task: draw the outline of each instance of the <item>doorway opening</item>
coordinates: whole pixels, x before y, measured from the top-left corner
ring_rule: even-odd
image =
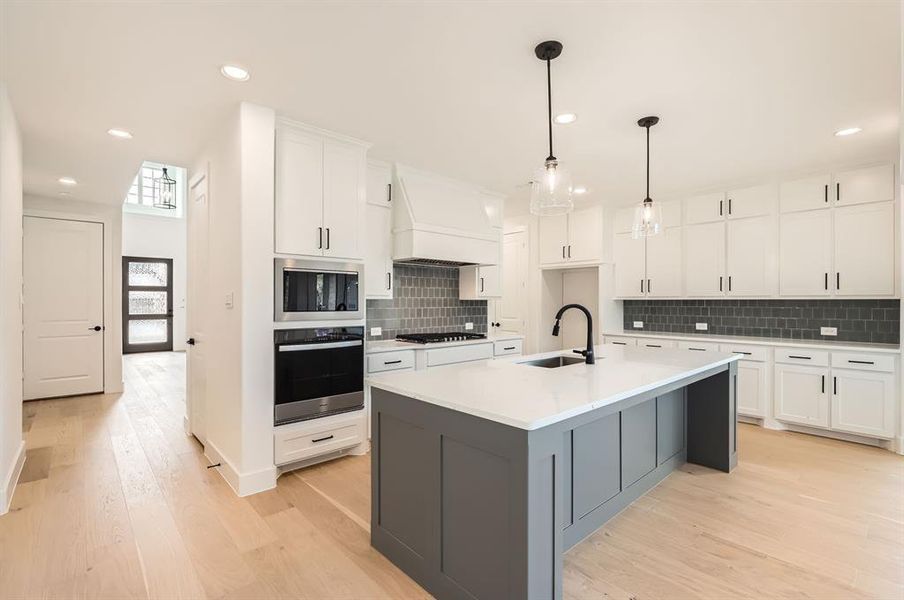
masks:
[[[122,261],[123,284],[122,298],[123,321],[122,326],[123,338],[122,345],[124,354],[144,352],[173,351],[173,259],[123,256]]]

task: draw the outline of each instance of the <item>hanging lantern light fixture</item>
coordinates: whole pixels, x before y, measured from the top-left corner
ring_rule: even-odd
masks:
[[[662,220],[661,205],[652,201],[650,194],[650,128],[659,122],[659,118],[655,116],[649,116],[640,119],[637,124],[646,129],[646,195],[644,200],[636,207],[632,229],[632,237],[635,239],[652,236],[660,233]]]
[[[162,167],[162,175],[154,180],[154,196],[153,207],[158,208],[171,210],[177,208],[176,199],[176,188],[177,184],[176,180],[169,176],[166,167]]]
[[[549,149],[549,153],[542,166],[537,171],[531,181],[531,194],[530,207],[531,213],[542,216],[561,215],[569,212],[573,209],[572,184],[570,176],[553,153],[553,118],[551,104],[551,61],[559,56],[562,50],[562,44],[557,41],[546,41],[536,46],[535,51],[537,58],[546,62],[547,70],[547,118]]]

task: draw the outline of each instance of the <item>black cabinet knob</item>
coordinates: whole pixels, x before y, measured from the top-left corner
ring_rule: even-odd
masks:
[[[194,338],[188,338],[190,339],[186,340],[186,344],[189,345],[193,346],[196,343]]]
[[[98,332],[102,330],[102,326],[98,325],[95,326],[88,329]]]

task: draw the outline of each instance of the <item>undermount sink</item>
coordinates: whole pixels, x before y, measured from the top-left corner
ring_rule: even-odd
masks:
[[[571,356],[556,356],[552,357],[520,362],[519,364],[548,368],[556,368],[579,363],[585,362],[585,359]]]

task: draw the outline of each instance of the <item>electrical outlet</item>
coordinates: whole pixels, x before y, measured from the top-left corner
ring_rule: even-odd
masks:
[[[695,323],[695,330],[700,331],[707,331],[708,329],[708,323],[704,322],[699,322]]]
[[[382,336],[382,328],[380,327],[372,327],[370,330],[370,334],[373,338],[374,337]]]
[[[633,321],[633,328],[638,329],[644,328],[643,327],[643,321]]]
[[[465,330],[473,330],[474,326],[472,322],[466,322],[465,325]]]
[[[837,327],[820,327],[820,335],[825,336],[837,336]]]

